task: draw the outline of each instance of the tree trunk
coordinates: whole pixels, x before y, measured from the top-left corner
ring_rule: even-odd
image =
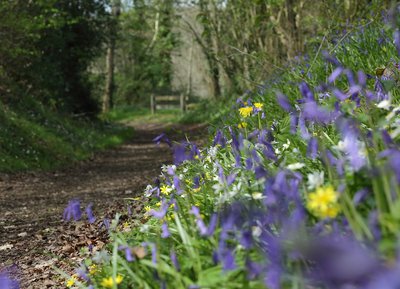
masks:
[[[112,103],[114,87],[114,58],[116,35],[117,31],[116,30],[116,22],[118,17],[120,13],[120,4],[117,0],[112,7],[112,16],[113,18],[111,23],[109,41],[109,45],[107,50],[106,61],[106,79],[105,90],[103,95],[102,108],[102,112],[105,113],[109,112],[110,108],[112,107]]]

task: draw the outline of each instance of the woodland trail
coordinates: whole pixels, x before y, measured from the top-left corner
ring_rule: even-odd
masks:
[[[92,247],[94,251],[101,249],[107,240],[107,230],[102,226],[104,218],[113,218],[116,212],[122,213],[122,220],[130,218],[140,220],[145,200],[138,201],[131,204],[132,208],[128,210],[126,198],[131,198],[142,195],[146,185],[153,182],[160,172],[161,165],[171,163],[172,157],[170,149],[164,144],[158,146],[151,141],[157,135],[165,131],[172,140],[183,140],[186,134],[191,140],[201,140],[206,130],[202,125],[176,125],[168,126],[161,124],[140,124],[130,123],[135,129],[135,133],[131,140],[116,148],[97,153],[89,160],[75,164],[66,169],[52,172],[28,173],[12,175],[0,175],[0,272],[5,271],[19,280],[21,289],[40,288],[65,288],[65,280],[54,271],[54,266],[68,272],[84,257],[82,248]],[[63,211],[70,199],[79,198],[83,207],[92,202],[97,221],[93,224],[83,221],[66,223],[62,221]],[[128,211],[133,213],[129,218]]]

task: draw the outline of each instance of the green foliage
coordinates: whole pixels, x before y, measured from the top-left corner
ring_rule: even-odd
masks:
[[[68,164],[72,162],[90,157],[94,151],[117,145],[133,135],[132,129],[116,125],[107,125],[103,123],[90,121],[83,118],[71,118],[67,116],[62,116],[49,110],[35,99],[29,98],[25,98],[23,104],[13,105],[12,107],[2,104],[0,106],[0,118],[2,125],[0,129],[0,172],[11,172],[31,170],[42,170],[53,169]]]
[[[87,78],[87,70],[93,58],[101,52],[99,48],[105,37],[105,29],[108,18],[106,8],[107,0],[95,1],[70,1],[42,0],[40,1],[1,1],[0,6],[0,16],[2,20],[0,26],[0,32],[2,36],[2,45],[0,49],[0,92],[7,103],[15,102],[24,97],[27,92],[44,102],[66,112],[81,113],[96,113],[97,105],[90,96],[91,91]]]

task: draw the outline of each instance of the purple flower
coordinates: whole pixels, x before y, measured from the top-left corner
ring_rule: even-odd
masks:
[[[76,199],[70,200],[67,206],[64,211],[63,216],[64,221],[69,221],[73,218],[76,221],[80,220],[82,216],[82,214],[80,206],[80,201]]]
[[[314,101],[309,101],[304,103],[302,111],[303,111],[303,115],[304,119],[323,123],[325,124],[329,122],[333,119],[333,114],[325,109],[321,107],[319,107],[317,103]]]
[[[366,189],[360,189],[362,190],[358,190],[354,195],[353,200],[354,205],[356,206],[363,201],[368,194],[370,192]]]
[[[301,94],[303,95],[303,99],[298,101],[301,103],[304,102],[314,101],[314,96],[313,92],[312,92],[307,84],[308,83],[302,82],[299,87]]]
[[[158,211],[154,210],[155,209],[150,210],[149,214],[153,216],[158,219],[160,219],[164,218],[166,214],[168,209],[168,205],[166,201],[163,201],[161,207],[162,208]]]
[[[312,137],[309,141],[308,143],[307,154],[311,159],[315,159],[317,157],[318,151],[318,142],[316,138]]]
[[[344,70],[344,68],[342,67],[337,67],[332,73],[329,77],[328,80],[329,83],[333,83],[342,73]]]
[[[247,258],[245,262],[246,267],[247,271],[247,277],[249,280],[253,280],[257,278],[263,271],[264,270],[263,266],[255,262],[254,262]]]
[[[365,87],[367,82],[367,75],[361,70],[360,69],[357,73],[358,81],[359,85],[362,85],[360,86]]]
[[[396,29],[393,36],[394,37],[394,41],[399,57],[400,55],[400,33],[399,29]]]
[[[354,122],[344,119],[340,119],[337,124],[338,127],[342,134],[343,138],[343,144],[344,148],[343,148],[347,155],[347,159],[348,159],[354,171],[358,171],[365,164],[366,160],[361,151],[361,144],[358,140],[358,130]]]
[[[95,222],[96,218],[97,217],[94,217],[92,209],[93,203],[90,203],[86,208],[85,210],[88,218],[89,223],[91,224]]]
[[[153,142],[157,142],[155,143],[160,144],[160,142],[164,142],[168,144],[169,147],[172,147],[172,144],[168,137],[167,137],[165,133],[161,133],[161,134],[153,139]]]
[[[181,144],[176,144],[173,146],[173,150],[174,164],[177,165],[178,165],[187,160],[191,159],[190,154],[189,155],[186,151],[187,144],[183,143],[179,143]]]
[[[292,112],[293,110],[293,108],[286,96],[286,95],[283,94],[279,92],[277,94],[277,101],[280,106],[285,110],[288,112]]]
[[[337,98],[338,99],[342,101],[348,98],[348,95],[344,93],[340,90],[336,88],[335,87],[332,91],[332,92]]]
[[[208,228],[205,224],[200,214],[199,208],[195,206],[192,206],[191,213],[192,214],[196,217],[196,223],[198,228],[200,232],[200,235],[205,236],[211,236],[214,232],[217,225],[217,222],[218,218],[216,214],[213,214],[211,217],[210,222]]]
[[[331,55],[326,51],[322,51],[322,54],[327,61],[337,66],[341,66],[341,64],[336,57],[335,57]]]
[[[170,236],[170,232],[169,232],[167,223],[165,222],[164,221],[161,227],[162,231],[161,237],[164,238],[168,238]]]
[[[103,223],[101,226],[104,225],[107,231],[108,230],[110,229],[110,220],[108,218],[104,218]]]
[[[179,264],[177,256],[174,250],[172,249],[171,248],[170,254],[170,258],[172,263],[177,271],[180,271],[180,264]]]
[[[350,239],[346,239],[340,236],[329,236],[327,237],[318,239],[309,243],[308,251],[305,255],[306,259],[313,264],[309,272],[311,278],[318,283],[323,284],[329,288],[365,288],[365,284],[373,274],[380,269],[380,264],[375,255],[364,246],[358,242]]]
[[[222,131],[220,130],[218,130],[216,134],[213,142],[213,146],[216,146],[218,144],[222,146],[223,147],[225,147],[226,143],[226,140],[224,136]]]
[[[223,251],[221,252],[220,253],[222,265],[224,271],[228,271],[236,269],[235,258],[233,252],[233,251],[231,248],[225,247]]]
[[[18,289],[20,288],[18,282],[9,278],[6,274],[0,272],[0,289]]]
[[[181,194],[182,192],[181,186],[180,185],[180,181],[178,177],[176,176],[174,176],[173,179],[174,186],[178,194]]]
[[[398,182],[400,183],[400,151],[396,149],[387,149],[379,154],[380,157],[387,157],[388,159],[389,166],[390,166],[394,173]]]

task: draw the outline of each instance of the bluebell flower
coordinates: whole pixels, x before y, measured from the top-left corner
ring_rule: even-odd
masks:
[[[166,222],[164,221],[162,224],[161,228],[162,232],[161,236],[162,238],[166,238],[170,237],[171,234],[170,233],[168,229],[168,226]]]
[[[153,141],[153,142],[157,142],[155,143],[160,144],[161,142],[165,142],[170,147],[172,147],[172,144],[168,137],[167,137],[165,133],[161,133],[161,134],[154,138]]]
[[[5,274],[0,272],[0,289],[18,289],[20,288],[18,282],[10,278]]]
[[[178,272],[179,272],[181,268],[180,267],[176,253],[172,248],[170,251],[170,258],[173,265]]]
[[[308,83],[302,82],[301,82],[299,86],[300,91],[303,96],[303,99],[298,100],[299,103],[310,102],[308,101],[313,101],[315,100],[313,92],[311,90],[307,84]]]
[[[224,136],[222,131],[220,130],[218,130],[216,134],[213,142],[213,146],[216,146],[218,144],[222,146],[223,147],[225,147],[226,143],[226,140]]]
[[[292,112],[294,110],[292,106],[286,96],[282,93],[278,92],[277,95],[277,101],[280,106],[286,111],[288,112]]]
[[[64,211],[63,216],[64,221],[70,221],[72,218],[76,221],[80,220],[82,216],[82,214],[80,206],[80,201],[76,199],[72,199],[74,200],[70,200],[67,206]]]
[[[207,227],[204,222],[201,215],[200,216],[200,211],[198,207],[194,206],[191,207],[190,213],[194,215],[196,219],[196,224],[199,230],[201,236],[211,236],[214,232],[216,228],[218,219],[217,214],[212,214],[210,221],[209,226]]]
[[[120,246],[119,245],[118,250],[123,251],[124,251],[125,255],[125,259],[129,262],[135,261],[136,260],[133,254],[132,253],[132,249],[128,246]]]
[[[374,253],[357,241],[337,235],[330,235],[326,237],[316,239],[310,242],[308,246],[308,250],[305,254],[305,259],[309,261],[312,265],[308,273],[312,280],[317,283],[333,289],[340,288],[364,288],[370,277],[376,272],[380,271],[380,263]]]
[[[90,203],[86,208],[85,210],[88,218],[89,223],[91,224],[95,222],[96,218],[97,217],[94,217],[92,209],[93,203]]]
[[[149,214],[153,216],[158,219],[163,219],[165,216],[168,210],[168,203],[164,200],[163,199],[161,207],[159,211],[157,211],[153,209],[149,211]]]
[[[395,45],[399,56],[400,56],[400,33],[399,29],[396,29],[393,35]]]
[[[334,69],[334,70],[328,78],[328,82],[331,83],[332,83],[343,73],[344,69],[344,68],[340,66]]]
[[[311,158],[311,159],[315,159],[317,157],[318,153],[318,141],[315,137],[311,137],[308,143],[307,154],[307,156]]]
[[[325,59],[326,60],[331,63],[337,66],[341,66],[341,64],[336,57],[333,56],[328,53],[330,52],[328,52],[324,50],[323,52],[322,50],[322,54]]]
[[[245,264],[247,272],[247,277],[249,280],[253,280],[259,277],[259,275],[266,269],[260,264],[252,261],[248,258],[246,258]]]
[[[303,104],[302,111],[302,115],[304,119],[322,123],[325,124],[329,123],[334,118],[334,114],[331,112],[319,106],[318,105],[315,101],[308,101]]]
[[[366,84],[367,84],[367,80],[368,76],[361,70],[360,69],[357,73],[357,76],[359,85],[365,88]]]
[[[192,159],[191,155],[186,150],[187,144],[185,143],[178,143],[180,144],[175,144],[173,147],[173,152],[174,164],[177,165],[178,165],[187,160],[188,160]]]

